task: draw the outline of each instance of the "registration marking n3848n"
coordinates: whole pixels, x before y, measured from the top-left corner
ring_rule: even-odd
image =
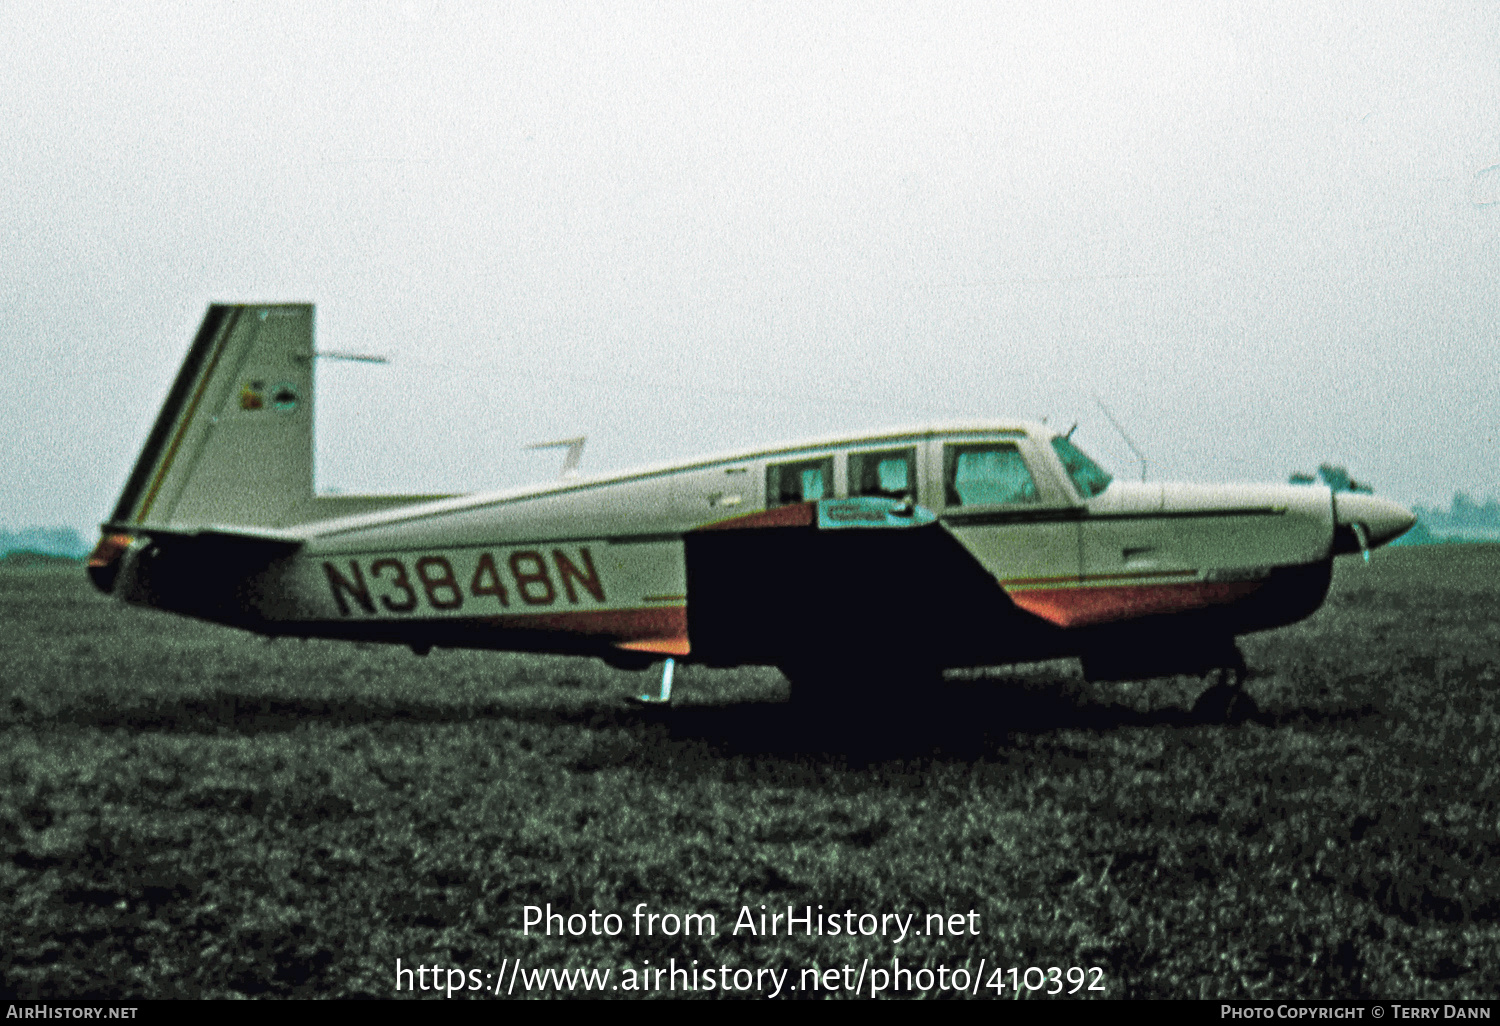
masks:
[[[533,543],[512,547],[482,547],[399,553],[333,553],[316,555],[316,580],[307,584],[321,591],[323,602],[338,618],[489,616],[568,609],[606,609],[632,606],[642,601],[641,591],[682,595],[681,545],[650,546],[670,551],[646,552],[633,545],[625,554],[603,541],[583,543]]]

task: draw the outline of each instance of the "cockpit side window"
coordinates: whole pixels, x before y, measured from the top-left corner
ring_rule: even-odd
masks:
[[[768,465],[767,470],[767,508],[807,501],[813,501],[831,496],[833,491],[833,460],[831,456],[812,460]]]
[[[1074,485],[1085,499],[1099,495],[1108,487],[1112,480],[1112,476],[1106,472],[1064,436],[1054,436],[1051,440],[1052,447],[1057,454]]]
[[[896,499],[907,499],[915,497],[915,448],[856,453],[849,455],[848,469],[849,495],[853,496],[875,496]]]
[[[944,476],[946,503],[950,506],[1034,502],[1039,498],[1035,482],[1017,446],[1012,443],[970,443],[944,445]]]

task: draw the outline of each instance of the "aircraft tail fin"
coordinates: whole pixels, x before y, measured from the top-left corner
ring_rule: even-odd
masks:
[[[135,525],[183,528],[210,525],[234,525],[280,528],[314,518],[313,454],[314,312],[312,304],[212,305],[207,312],[109,521],[118,528]]]

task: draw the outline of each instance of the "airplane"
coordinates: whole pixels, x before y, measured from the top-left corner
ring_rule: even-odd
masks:
[[[1322,605],[1336,557],[1384,545],[1414,525],[1412,512],[1384,498],[1312,484],[1175,484],[1115,480],[1066,435],[1029,421],[957,421],[774,445],[618,473],[579,476],[573,449],[565,478],[547,484],[467,495],[316,496],[313,477],[314,308],[309,304],[212,304],[87,564],[97,588],[124,601],[267,635],[399,643],[422,655],[441,647],[597,656],[613,667],[641,670],[663,662],[662,698],[669,697],[674,664],[776,666],[791,680],[793,701],[812,708],[857,694],[916,693],[948,669],[1078,657],[1087,680],[1126,681],[1184,673],[1215,678],[1209,692],[1228,709],[1239,701],[1246,667],[1235,638],[1302,620]]]

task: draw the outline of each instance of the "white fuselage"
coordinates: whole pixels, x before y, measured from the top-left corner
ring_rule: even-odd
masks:
[[[954,625],[957,663],[1004,655],[1010,635],[1031,637],[1015,651],[1068,651],[1067,637],[1103,625],[1216,610],[1231,634],[1278,622],[1263,610],[1241,625],[1222,613],[1257,592],[1281,570],[1326,565],[1334,549],[1338,511],[1327,487],[1110,483],[1104,488],[1071,478],[1051,430],[1037,424],[964,423],[812,442],[539,487],[451,499],[276,531],[295,551],[268,560],[227,620],[270,634],[373,638],[409,643],[577,652],[619,650],[725,662],[778,660],[775,633],[799,634],[805,620],[881,591],[886,606],[911,611],[911,618],[843,614],[841,631],[878,621],[885,632],[918,622],[929,637]],[[859,520],[871,508],[905,502],[932,516],[876,526]],[[737,623],[762,636],[741,646],[728,641]],[[994,592],[996,618],[977,614],[986,585]],[[123,591],[150,603],[162,590],[138,586]]]

